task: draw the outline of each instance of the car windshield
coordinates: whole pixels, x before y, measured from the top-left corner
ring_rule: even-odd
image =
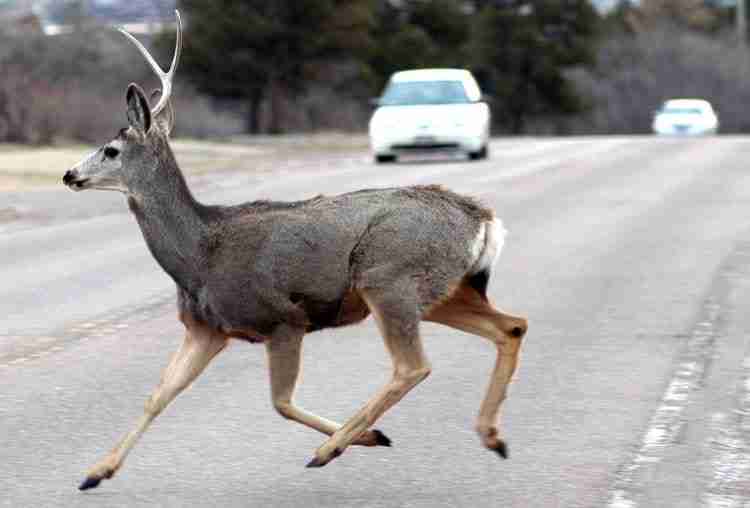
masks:
[[[390,83],[384,92],[379,102],[382,106],[407,105],[455,104],[470,103],[461,80],[441,80],[439,81],[416,81],[394,82]]]
[[[668,108],[663,108],[661,111],[662,114],[687,115],[700,115],[703,113],[701,109],[697,108],[683,108],[672,107]]]

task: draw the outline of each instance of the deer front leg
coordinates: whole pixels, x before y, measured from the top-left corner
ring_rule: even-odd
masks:
[[[301,365],[301,348],[304,332],[284,325],[280,325],[266,344],[269,368],[272,401],[276,411],[283,417],[307,426],[329,436],[334,434],[341,426],[336,423],[306,411],[293,403],[293,396]],[[390,446],[391,440],[379,430],[364,431],[352,444],[367,446]]]
[[[392,299],[390,304],[382,298],[377,300],[365,296],[365,300],[372,311],[393,361],[393,373],[391,381],[320,447],[316,450],[315,455],[306,467],[322,467],[338,456],[390,408],[398,402],[412,389],[429,375],[431,370],[429,363],[424,354],[421,339],[418,332],[418,319],[415,314],[416,307],[413,301],[399,302],[397,297]]]
[[[161,381],[146,403],[144,413],[133,430],[123,438],[105,458],[90,469],[79,489],[84,490],[97,487],[102,479],[109,479],[117,472],[129,452],[159,413],[204,370],[212,358],[216,356],[227,344],[227,338],[201,326],[195,325],[188,328],[185,338],[180,348],[174,355],[162,375]]]

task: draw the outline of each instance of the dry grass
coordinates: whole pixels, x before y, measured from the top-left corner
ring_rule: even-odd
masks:
[[[92,148],[81,146],[72,146],[64,148],[31,148],[20,145],[0,145],[0,192],[7,191],[28,190],[57,184],[64,172],[82,158]]]
[[[215,171],[251,171],[257,167],[269,167],[269,160],[304,156],[311,153],[357,151],[367,148],[367,136],[356,136],[340,133],[328,133],[309,135],[237,138],[224,142],[214,142],[182,139],[174,140],[171,144],[181,168],[188,174],[202,174]],[[0,191],[28,190],[58,184],[63,173],[97,147],[87,145],[73,145],[55,148],[30,148],[22,145],[0,144]]]

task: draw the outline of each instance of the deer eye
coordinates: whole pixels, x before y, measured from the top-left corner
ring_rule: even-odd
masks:
[[[104,153],[105,157],[110,158],[114,158],[118,156],[120,152],[119,150],[113,147],[107,147],[104,149]]]

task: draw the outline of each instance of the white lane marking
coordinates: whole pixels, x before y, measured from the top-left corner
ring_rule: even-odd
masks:
[[[727,258],[719,270],[712,295],[705,300],[699,314],[701,318],[694,326],[677,361],[677,366],[652,417],[633,457],[620,468],[612,485],[607,505],[610,508],[638,508],[640,494],[647,487],[646,483],[655,473],[654,464],[661,462],[671,447],[678,443],[685,420],[684,414],[692,400],[703,389],[708,369],[716,353],[716,341],[727,336],[726,322],[731,319],[726,313],[733,311],[730,294],[738,279],[750,277],[750,244],[743,243]],[[712,450],[712,478],[708,479],[700,498],[701,505],[706,508],[728,508],[739,506],[750,508],[748,497],[750,490],[750,350],[747,350],[742,365],[742,375],[736,386],[736,401],[734,409],[727,414],[719,413],[713,415],[714,425],[706,448]]]
[[[705,319],[697,323],[690,334],[685,348],[680,355],[678,364],[662,396],[661,401],[651,418],[638,447],[632,458],[621,468],[616,477],[606,507],[611,508],[638,508],[638,503],[636,499],[639,479],[648,476],[648,470],[663,459],[668,448],[677,442],[685,422],[683,415],[694,394],[701,389],[701,383],[714,351],[714,343],[717,335],[716,326],[721,306],[709,298],[704,304],[702,312]]]
[[[622,490],[617,490],[612,493],[612,496],[608,506],[612,508],[635,508],[636,504],[632,501],[626,497],[626,492]]]
[[[713,452],[711,464],[711,477],[702,499],[705,508],[730,508],[748,506],[747,495],[750,485],[750,354],[743,359],[742,381],[736,387],[736,404],[731,414],[717,414],[714,419],[720,431],[718,437],[709,440],[708,446]]]

